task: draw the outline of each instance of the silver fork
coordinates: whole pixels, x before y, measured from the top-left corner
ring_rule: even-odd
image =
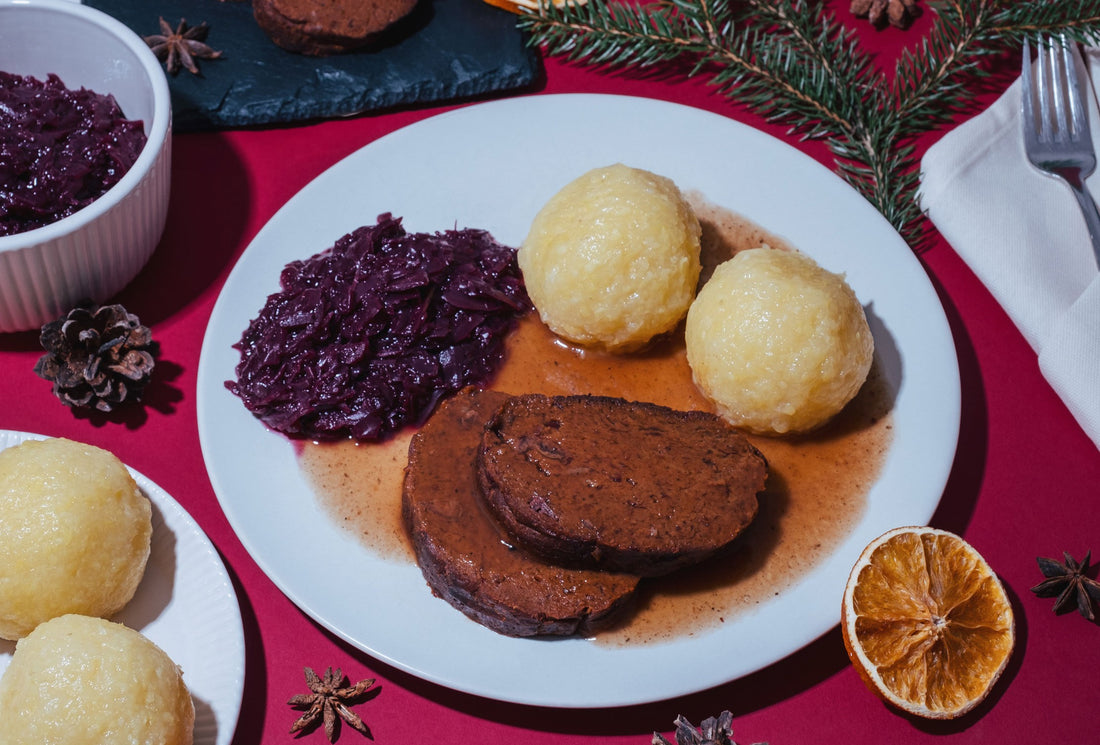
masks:
[[[1091,140],[1088,116],[1078,78],[1076,61],[1080,58],[1077,47],[1063,36],[1058,40],[1051,39],[1038,50],[1038,69],[1033,76],[1030,47],[1025,39],[1023,54],[1022,79],[1022,114],[1025,149],[1029,160],[1035,167],[1047,174],[1061,179],[1069,185],[1082,211],[1097,260],[1100,266],[1100,215],[1084,181],[1096,169],[1096,157]],[[1038,100],[1038,118],[1036,114],[1034,99]]]

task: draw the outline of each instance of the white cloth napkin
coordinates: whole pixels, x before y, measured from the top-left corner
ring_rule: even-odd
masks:
[[[921,163],[920,204],[936,227],[995,297],[1037,353],[1041,371],[1093,442],[1100,448],[1100,275],[1083,218],[1068,186],[1033,169],[1027,161],[1022,142],[1020,114],[1021,85],[1018,79],[990,108],[950,132],[928,150]],[[1100,122],[1094,96],[1089,100],[1093,142],[1100,153]],[[1100,83],[1100,50],[1091,50],[1085,55],[1092,81]],[[1100,199],[1099,173],[1086,181],[1095,198]]]

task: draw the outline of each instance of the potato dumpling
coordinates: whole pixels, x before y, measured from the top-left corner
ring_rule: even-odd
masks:
[[[0,683],[0,745],[87,745],[192,745],[195,708],[178,666],[155,644],[139,632],[117,623],[76,614],[62,616],[43,623],[19,642]]]
[[[673,181],[647,171],[618,164],[587,172],[561,189],[537,214],[517,256],[531,300],[546,325],[564,339],[585,346],[625,352],[640,348],[655,336],[673,329],[685,314],[694,297],[700,272],[700,224]]]
[[[857,393],[869,372],[873,355],[873,339],[861,304],[842,275],[831,273],[802,253],[765,248],[743,251],[719,265],[689,310],[685,330],[688,361],[697,386],[714,403],[719,413],[734,425],[756,433],[771,435],[809,431],[819,426],[841,410]]]
[[[151,505],[118,457],[97,447],[59,438],[27,441],[0,452],[0,638],[17,639],[31,632],[39,623],[69,612],[108,618],[130,601],[143,575],[150,551]]]

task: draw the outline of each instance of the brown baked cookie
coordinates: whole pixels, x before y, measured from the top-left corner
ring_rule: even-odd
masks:
[[[418,0],[252,0],[254,15],[258,24],[278,46],[289,51],[312,56],[325,56],[351,51],[365,47],[377,38],[380,33],[410,13]]]

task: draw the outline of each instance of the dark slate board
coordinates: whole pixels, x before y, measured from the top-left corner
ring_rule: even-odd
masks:
[[[200,77],[182,69],[169,79],[173,105],[173,127],[176,132],[290,123],[344,116],[402,105],[437,102],[494,92],[521,89],[534,81],[539,71],[539,60],[516,25],[516,16],[477,0],[424,0],[379,49],[321,58],[293,54],[276,47],[254,21],[250,2],[206,0],[85,0],[85,4],[100,9],[122,21],[142,37],[159,32],[158,18],[162,16],[174,29],[182,17],[192,27],[204,21],[211,27],[206,42],[224,53],[219,60],[199,60]]]

